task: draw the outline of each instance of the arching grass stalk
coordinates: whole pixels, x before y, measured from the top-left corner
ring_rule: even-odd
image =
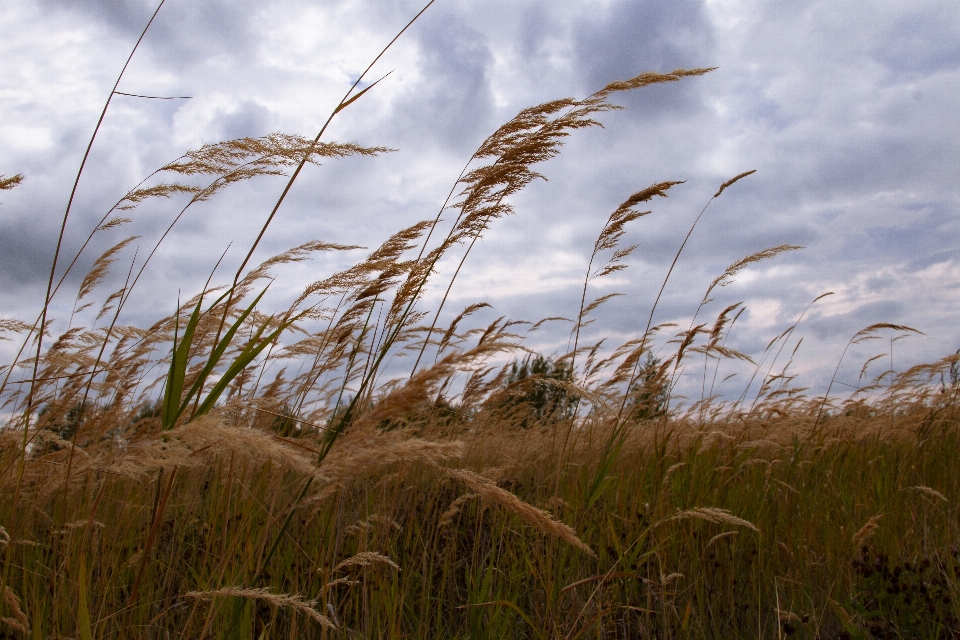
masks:
[[[127,58],[104,105],[83,156],[74,181],[63,216],[51,266],[43,305],[37,327],[36,350],[36,357],[33,365],[31,378],[37,379],[43,346],[43,338],[58,261],[64,238],[67,224],[79,183],[97,135],[104,120],[112,99],[132,59],[165,1],[161,0],[148,21]],[[22,486],[23,475],[26,463],[30,421],[34,401],[35,383],[31,383],[28,388],[24,409],[23,432],[17,475],[17,482],[14,495],[14,510],[16,511]],[[3,576],[0,585],[7,585],[9,574],[10,549],[8,544],[4,558]],[[5,613],[6,606],[5,602],[0,602],[0,617]],[[7,375],[13,370],[11,365]]]
[[[84,153],[72,187],[66,208],[64,212],[48,280],[44,303],[40,318],[37,337],[36,359],[33,368],[33,378],[36,378],[42,351],[43,337],[57,265],[68,221],[79,183],[97,135],[106,115],[107,111],[125,72],[150,27],[166,0],[161,0],[145,26],[124,64],[104,105],[99,118]],[[31,385],[26,399],[24,415],[24,441],[28,432],[33,403],[33,385]],[[21,463],[18,474],[22,479],[23,464]],[[22,453],[24,461],[26,456],[26,444]]]
[[[438,307],[421,349],[421,355],[427,344],[455,280],[470,251],[491,221],[512,213],[513,209],[505,200],[542,175],[530,169],[534,165],[556,156],[563,141],[572,131],[600,125],[590,116],[621,108],[608,101],[612,94],[662,83],[678,81],[684,77],[704,75],[713,69],[679,69],[667,74],[647,72],[625,81],[612,82],[584,100],[562,99],[525,109],[501,127],[483,143],[473,158],[493,157],[495,161],[471,171],[459,182],[465,186],[462,200],[454,205],[461,210],[456,222],[443,242],[431,251],[410,270],[407,281],[397,294],[386,322],[394,321],[387,338],[383,341],[373,365],[362,379],[357,392],[333,430],[320,456],[321,461],[352,418],[358,399],[363,396],[376,378],[380,366],[399,336],[439,259],[455,245],[467,242],[467,247]]]
[[[859,331],[853,335],[846,345],[842,353],[830,382],[821,402],[813,426],[813,431],[815,434],[831,391],[844,358],[850,346],[875,338],[875,333],[881,330],[886,329],[897,331],[905,331],[924,335],[920,331],[909,326],[886,323],[875,323]]]
[[[573,130],[602,125],[590,117],[595,114],[623,108],[607,101],[613,93],[632,90],[656,84],[678,81],[684,77],[705,75],[715,68],[697,68],[692,70],[678,69],[666,74],[646,72],[628,80],[613,82],[581,101],[568,98],[556,100],[523,110],[489,137],[471,158],[496,157],[494,162],[471,172],[457,182],[465,185],[464,200],[454,205],[461,210],[446,239],[432,252],[409,308],[416,302],[429,275],[448,247],[470,241],[442,298],[417,359],[419,363],[455,281],[469,253],[491,220],[513,213],[510,204],[504,204],[504,198],[515,193],[536,178],[545,178],[528,167],[558,155],[563,139]]]
[[[700,220],[712,202],[722,194],[725,189],[742,179],[756,172],[756,170],[751,170],[740,174],[723,183],[718,190],[705,205],[692,224],[678,250],[669,268],[659,291],[651,308],[647,323],[643,335],[645,339],[649,334],[656,309],[675,266],[682,252]],[[627,386],[617,418],[618,422],[622,419],[623,412],[632,387],[639,377],[639,359],[634,368],[634,373]]]
[[[772,373],[774,365],[781,354],[789,339],[808,311],[815,303],[824,298],[834,294],[834,292],[826,292],[813,299],[801,313],[794,324],[792,325],[784,332],[782,341],[768,368],[767,372],[763,378],[756,397],[751,405],[751,411],[755,408],[761,397],[762,391]],[[741,396],[740,401],[742,402],[746,393],[759,370],[761,363],[758,363],[758,366]]]
[[[309,160],[313,151],[313,148],[307,150],[291,175],[254,241],[237,270],[224,310],[217,332],[215,340],[219,340],[222,331],[233,300],[233,294],[246,267],[294,183]],[[383,79],[378,80],[362,90],[355,95],[351,96],[353,92],[374,66],[392,46],[423,14],[436,0],[429,0],[417,14],[400,30],[369,64],[347,91],[344,96],[328,117],[314,139],[313,145],[317,145],[335,116],[356,101]]]
[[[616,249],[628,223],[647,215],[652,212],[638,212],[632,208],[638,204],[652,200],[656,196],[666,198],[668,189],[684,182],[672,181],[655,184],[632,195],[611,214],[596,241],[587,267],[577,319],[574,329],[573,347],[571,351],[571,369],[574,369],[579,342],[580,332],[587,314],[611,296],[620,294],[609,294],[595,301],[585,310],[585,299],[589,282],[626,268],[622,263],[639,245],[634,245],[616,251],[606,264],[593,274],[593,264],[599,252]]]
[[[622,397],[621,404],[614,421],[615,425],[604,448],[592,480],[588,483],[583,498],[585,504],[592,504],[600,494],[600,488],[605,481],[613,462],[619,454],[625,440],[627,421],[624,413],[633,388],[641,376],[640,359],[636,359],[632,373]],[[706,203],[692,224],[673,259],[651,309],[641,342],[641,349],[647,341],[656,309],[675,266],[682,252],[693,233],[698,223],[712,202],[722,194],[729,186],[754,173],[756,169],[741,173],[723,183],[718,190]],[[676,357],[674,371],[676,372],[682,353],[682,349]],[[695,329],[691,328],[687,336],[688,343],[695,335]],[[669,394],[666,400],[669,406]]]

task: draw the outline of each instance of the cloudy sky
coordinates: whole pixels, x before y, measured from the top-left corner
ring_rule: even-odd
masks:
[[[588,255],[607,215],[629,194],[656,181],[686,180],[631,228],[628,240],[639,244],[628,269],[590,292],[628,294],[608,304],[588,336],[624,339],[640,332],[671,260],[694,218],[723,181],[743,171],[757,169],[711,205],[686,247],[653,320],[687,325],[708,284],[733,261],[767,247],[787,243],[806,247],[743,272],[700,314],[709,321],[727,304],[743,300],[747,306],[727,344],[756,356],[820,294],[834,292],[810,308],[787,350],[803,337],[794,368],[806,385],[823,390],[850,335],[876,321],[910,325],[926,334],[895,342],[895,370],[960,349],[960,14],[951,0],[886,1],[720,0],[438,0],[371,72],[391,75],[336,119],[326,138],[397,149],[376,159],[350,159],[309,168],[296,185],[263,243],[260,258],[313,239],[374,247],[398,228],[435,215],[468,158],[488,134],[522,108],[561,96],[584,97],[609,82],[649,70],[715,66],[713,74],[616,98],[628,109],[603,116],[604,128],[576,132],[560,157],[540,167],[546,177],[513,199],[517,216],[499,221],[472,253],[453,293],[452,312],[481,299],[494,305],[477,319],[575,316]],[[281,131],[313,136],[346,90],[377,52],[421,7],[411,0],[167,0],[120,84],[120,92],[193,98],[180,101],[114,97],[80,185],[64,253],[71,255],[107,208],[154,169],[203,143]],[[0,28],[0,174],[24,173],[24,185],[0,195],[0,316],[33,319],[39,310],[57,232],[73,179],[103,104],[133,44],[156,5],[142,0],[5,0]],[[285,182],[266,179],[234,189],[190,212],[163,245],[131,306],[127,321],[146,323],[173,310],[177,296],[195,294],[229,243],[223,275],[233,272]],[[359,253],[324,257],[284,272],[271,294],[280,297],[365,255]],[[124,231],[141,235],[140,250],[148,249],[179,208],[169,202],[135,211]],[[839,379],[854,386],[863,361],[890,348],[885,338],[853,351]],[[532,335],[531,344],[548,353],[566,349],[568,327]],[[83,267],[125,232],[115,229],[94,247]],[[68,316],[72,295],[62,295],[55,309]],[[734,379],[723,392],[738,394],[743,385]]]

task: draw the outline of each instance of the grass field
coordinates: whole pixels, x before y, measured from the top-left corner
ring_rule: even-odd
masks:
[[[100,257],[74,293],[76,310],[101,308],[89,328],[50,315],[54,296],[66,297],[72,262],[58,253],[43,310],[35,320],[0,320],[0,329],[21,342],[17,357],[0,369],[0,398],[7,423],[0,431],[0,638],[761,638],[960,638],[958,356],[881,377],[848,398],[810,395],[795,385],[785,348],[792,326],[761,354],[741,354],[724,345],[742,307],[734,304],[703,324],[637,326],[635,337],[621,345],[582,342],[581,328],[600,318],[608,295],[591,300],[589,284],[624,269],[633,248],[620,243],[627,229],[678,182],[657,183],[628,196],[598,230],[578,309],[571,309],[571,351],[547,358],[524,346],[526,326],[503,318],[485,326],[472,322],[482,300],[456,314],[421,304],[427,282],[449,292],[456,280],[432,283],[441,258],[463,260],[490,225],[511,211],[509,198],[538,177],[535,166],[558,154],[567,135],[596,125],[618,94],[666,82],[693,82],[708,69],[641,74],[581,99],[562,99],[525,109],[490,136],[470,160],[440,216],[398,231],[360,263],[306,286],[288,308],[267,312],[258,307],[273,268],[324,252],[352,248],[316,240],[250,268],[258,239],[230,282],[207,288],[148,328],[122,324],[124,306],[149,258],[111,295],[96,301],[94,293],[133,239],[120,239]],[[90,238],[119,233],[130,223],[123,212],[149,200],[170,198],[176,217],[232,185],[263,176],[289,175],[288,190],[307,163],[356,155],[376,156],[385,149],[324,141],[278,134],[206,145],[159,169],[106,212]],[[714,367],[727,360],[752,369],[759,393],[735,402],[713,396]],[[713,293],[748,266],[797,248],[782,244],[736,261],[710,285],[696,319]],[[703,367],[702,398],[690,400],[675,393],[679,372],[692,361]],[[880,322],[852,336],[851,344],[914,329]],[[722,184],[714,198],[729,197],[746,172]],[[350,90],[330,118],[363,95]],[[281,214],[285,190],[262,228]],[[19,185],[16,176],[0,181],[3,190]]]

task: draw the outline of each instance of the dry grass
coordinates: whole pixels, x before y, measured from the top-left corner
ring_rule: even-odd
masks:
[[[476,302],[441,325],[446,298],[433,310],[420,303],[428,282],[450,293],[456,277],[434,284],[441,258],[462,265],[478,238],[511,209],[510,198],[539,176],[535,166],[557,155],[569,134],[596,126],[618,93],[705,74],[696,69],[642,74],[580,100],[567,98],[524,109],[481,144],[441,209],[456,213],[445,230],[439,217],[401,229],[357,264],[304,286],[288,307],[267,315],[257,304],[274,269],[324,252],[357,248],[313,240],[246,270],[256,242],[231,283],[198,291],[173,314],[145,328],[122,324],[122,312],[150,257],[96,307],[95,296],[134,237],[114,241],[79,284],[70,317],[52,319],[50,301],[65,294],[66,273],[55,282],[37,321],[0,319],[0,330],[21,340],[16,359],[0,368],[0,403],[9,419],[0,431],[0,548],[3,554],[0,637],[65,638],[562,637],[811,637],[960,637],[957,495],[957,386],[936,383],[956,369],[957,355],[878,381],[846,399],[807,396],[776,361],[796,325],[773,339],[763,354],[741,354],[724,343],[743,306],[730,305],[710,323],[695,324],[713,294],[746,267],[797,248],[783,244],[739,259],[710,284],[687,330],[649,325],[621,345],[580,344],[609,294],[588,300],[593,281],[624,270],[634,246],[621,246],[629,226],[649,213],[635,209],[682,183],[664,181],[633,193],[607,218],[593,247],[567,353],[556,356],[553,371],[512,379],[509,362],[528,350],[523,341],[537,325],[500,318],[487,325],[470,324],[486,303]],[[158,198],[175,201],[171,227],[193,206],[245,180],[291,173],[289,186],[305,164],[357,155],[374,157],[387,149],[273,134],[203,146],[158,169],[107,210],[83,246],[132,222],[117,214]],[[760,390],[753,400],[721,401],[708,389],[708,363],[749,363]],[[703,398],[691,401],[671,394],[681,367],[695,357],[704,359]],[[855,334],[850,344],[913,328],[880,323]],[[403,376],[389,366],[398,356],[417,354]],[[20,175],[0,178],[0,190],[18,186]],[[750,173],[723,182],[715,199]],[[363,92],[347,94],[332,118]]]
[[[220,597],[229,597],[262,602],[278,608],[289,608],[304,615],[318,623],[325,629],[335,629],[336,625],[328,618],[315,610],[316,601],[305,601],[299,596],[292,596],[284,594],[273,594],[268,589],[262,588],[257,589],[253,588],[228,587],[209,591],[191,591],[182,596],[187,599],[210,600]]]

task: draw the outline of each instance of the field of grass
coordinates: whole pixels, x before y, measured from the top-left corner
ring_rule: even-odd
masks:
[[[883,378],[847,399],[795,389],[785,348],[792,326],[761,354],[741,354],[724,346],[742,306],[727,307],[710,322],[675,328],[648,324],[622,345],[583,343],[580,329],[601,316],[605,297],[589,299],[590,283],[622,270],[633,248],[620,244],[627,228],[678,183],[657,183],[628,196],[598,230],[579,308],[572,309],[571,350],[546,358],[523,346],[528,325],[501,318],[486,327],[472,322],[482,300],[452,317],[445,308],[425,309],[421,299],[428,282],[449,292],[455,281],[432,283],[441,258],[462,260],[493,221],[510,213],[510,198],[538,176],[535,166],[558,154],[565,137],[597,123],[619,93],[665,82],[694,82],[709,69],[640,74],[582,99],[562,99],[525,109],[491,135],[475,153],[443,206],[447,214],[398,231],[360,263],[306,286],[288,308],[267,313],[258,306],[273,268],[350,247],[311,241],[250,269],[257,239],[231,281],[202,291],[150,327],[124,325],[122,311],[149,258],[130,271],[123,288],[97,302],[94,293],[132,240],[120,239],[100,258],[75,292],[74,310],[101,308],[89,328],[49,314],[76,261],[57,254],[43,311],[35,320],[0,319],[0,331],[21,341],[16,359],[0,368],[0,397],[6,422],[0,430],[0,638],[244,638],[873,638],[960,639],[960,411],[958,355]],[[124,211],[160,197],[178,203],[174,217],[239,182],[284,173],[290,181],[262,226],[265,233],[304,165],[324,158],[379,154],[384,149],[330,142],[278,134],[206,145],[159,169],[107,211],[89,238],[124,230]],[[758,396],[733,402],[712,396],[713,367],[726,360],[753,367]],[[703,366],[703,398],[691,402],[675,393],[677,377],[687,362]],[[703,300],[747,266],[796,248],[783,244],[738,260],[712,283]],[[851,344],[912,328],[878,323],[854,335]],[[330,118],[363,97],[357,83]],[[721,185],[715,197],[729,197],[746,172]],[[18,186],[16,177],[0,179],[3,190]]]

